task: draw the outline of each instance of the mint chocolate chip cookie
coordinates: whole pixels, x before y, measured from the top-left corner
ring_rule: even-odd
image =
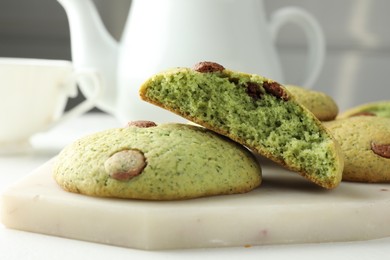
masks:
[[[183,124],[165,124],[157,125],[151,122],[140,121],[129,124],[126,128],[111,129],[84,137],[63,149],[56,160],[53,172],[54,178],[61,187],[68,191],[92,196],[154,200],[172,200],[187,199],[215,195],[241,193],[248,192],[261,184],[261,169],[257,161],[251,152],[241,145],[202,127]]]
[[[340,183],[343,166],[343,162],[338,144],[315,116],[308,110],[297,102],[287,89],[273,80],[257,75],[238,72],[226,69],[221,65],[211,62],[201,62],[193,68],[177,68],[154,75],[143,84],[140,89],[140,96],[144,100],[180,115],[196,123],[232,139],[300,174],[317,184],[326,188],[334,188]]]
[[[362,104],[358,106],[348,109],[338,116],[338,119],[346,118],[356,116],[362,116],[360,115],[368,116],[372,116],[385,117],[390,118],[390,101],[378,101],[376,102]]]
[[[343,180],[347,181],[366,182],[390,182],[390,118],[363,116],[356,116],[348,118],[342,119],[323,123],[334,135],[340,144],[344,157],[345,165],[343,175]]]

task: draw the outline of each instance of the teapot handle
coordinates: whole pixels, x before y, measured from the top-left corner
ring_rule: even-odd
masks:
[[[313,16],[303,9],[296,7],[285,7],[274,12],[271,16],[269,27],[270,29],[272,40],[275,41],[280,28],[285,24],[289,22],[296,24],[302,28],[308,41],[308,55],[304,73],[303,81],[298,85],[310,88],[312,88],[321,71],[324,62],[325,54],[325,40],[323,32],[318,22]]]
[[[68,111],[59,116],[57,119],[50,124],[43,130],[47,130],[73,118],[77,117],[87,112],[95,106],[98,98],[101,93],[101,87],[102,81],[99,74],[97,70],[91,69],[79,69],[73,72],[62,84],[63,90],[67,97],[73,97],[73,98],[77,96],[77,87],[76,82],[80,88],[82,84],[91,84],[88,86],[92,91],[89,96],[86,96],[86,99]],[[80,81],[83,79],[88,79],[88,81]]]

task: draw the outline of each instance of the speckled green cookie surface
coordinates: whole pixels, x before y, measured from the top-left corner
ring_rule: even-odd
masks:
[[[361,116],[351,117],[352,118],[341,119],[324,123],[327,128],[332,132],[340,144],[344,157],[345,165],[343,175],[343,180],[361,182],[390,182],[390,118]]]
[[[319,120],[324,121],[329,121],[335,119],[337,115],[339,110],[337,105],[333,98],[326,94],[322,92],[313,90],[306,89],[299,86],[289,85],[284,86],[293,94],[298,102],[304,106],[316,116]]]
[[[338,116],[338,119],[341,119],[356,116],[362,115],[371,116],[385,117],[390,118],[390,101],[377,101],[379,102],[375,102],[363,104],[349,109],[345,111]]]
[[[315,116],[296,101],[289,91],[277,82],[259,75],[243,73],[229,70],[218,64],[211,62],[201,62],[193,68],[177,68],[157,74],[148,79],[140,88],[140,96],[144,100],[180,115],[189,120],[230,138],[244,145],[254,151],[296,172],[317,184],[328,189],[335,188],[340,183],[343,166],[343,162],[338,144]]]
[[[155,200],[169,200],[186,199],[207,196],[248,192],[261,184],[261,169],[253,155],[244,147],[209,130],[199,127],[182,124],[163,124],[146,128],[134,126],[108,130],[87,136],[66,147],[59,155],[56,161],[53,173],[56,182],[63,188],[68,191],[94,196]]]

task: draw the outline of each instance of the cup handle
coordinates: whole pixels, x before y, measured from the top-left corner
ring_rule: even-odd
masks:
[[[308,41],[308,55],[302,82],[298,85],[309,88],[312,88],[321,71],[325,57],[325,40],[323,32],[318,22],[313,16],[303,9],[296,7],[286,7],[278,10],[273,13],[270,18],[270,22],[269,26],[272,39],[274,41],[276,40],[277,34],[283,25],[290,22],[296,24],[302,28]]]
[[[97,71],[92,69],[79,69],[72,73],[65,83],[65,91],[68,97],[75,97],[77,94],[77,87],[75,83],[79,84],[92,84],[88,88],[93,90],[91,95],[90,95],[82,102],[68,111],[64,113],[56,120],[49,125],[46,129],[49,129],[63,122],[81,115],[87,112],[94,107],[99,96],[101,92],[101,80]],[[87,78],[89,80],[79,80]]]

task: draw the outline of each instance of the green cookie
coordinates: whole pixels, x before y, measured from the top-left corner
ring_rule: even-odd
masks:
[[[205,128],[183,124],[164,124],[158,125],[142,122],[138,122],[125,128],[111,129],[87,136],[66,147],[59,155],[56,161],[53,173],[56,181],[64,190],[93,196],[155,200],[176,200],[215,195],[241,193],[248,192],[261,184],[261,169],[253,154],[244,147]]]
[[[334,135],[337,141],[340,143],[344,158],[345,163],[343,175],[343,180],[361,182],[390,182],[390,118],[359,116],[352,117],[323,123]]]
[[[274,81],[258,75],[242,73],[229,70],[218,64],[211,62],[200,62],[194,69],[186,68],[178,68],[157,74],[148,79],[140,88],[141,99],[176,113],[198,124],[230,138],[271,159],[287,168],[297,172],[320,186],[327,188],[334,188],[340,183],[343,163],[338,144],[315,116],[303,106],[299,104],[286,88]]]
[[[375,102],[363,104],[352,108],[347,110],[339,115],[338,118],[339,119],[362,115],[369,116],[387,117],[390,118],[390,101],[377,101],[379,102]]]

